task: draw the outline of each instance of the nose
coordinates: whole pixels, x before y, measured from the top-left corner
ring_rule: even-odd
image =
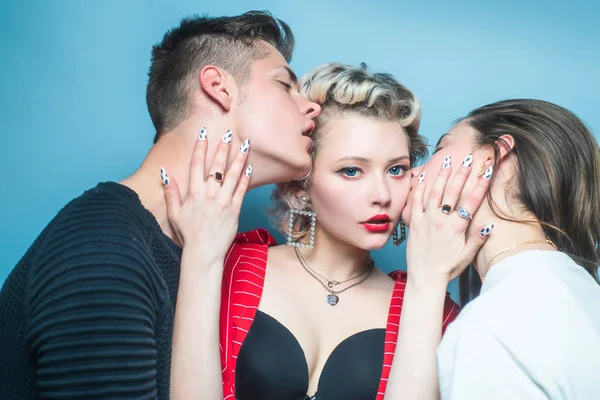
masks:
[[[315,118],[320,114],[321,110],[321,106],[318,104],[305,98],[302,96],[301,112],[306,115],[311,119]]]
[[[371,192],[371,203],[382,208],[385,208],[389,206],[391,202],[391,194],[386,180],[382,177],[375,180],[373,184],[373,188]]]

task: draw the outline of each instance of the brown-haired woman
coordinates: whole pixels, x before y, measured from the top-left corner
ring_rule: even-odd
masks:
[[[413,222],[407,250],[411,256],[411,237],[422,246],[425,237],[440,256],[438,262],[430,255],[421,256],[422,262],[409,263],[409,277],[420,290],[405,293],[399,344],[388,386],[387,398],[396,398],[402,394],[403,373],[415,359],[425,359],[435,367],[435,342],[427,332],[439,325],[437,318],[431,318],[431,307],[441,308],[440,296],[449,280],[460,275],[465,265],[447,263],[462,248],[453,241],[447,227],[461,218],[470,222],[468,230],[489,237],[460,279],[461,298],[465,302],[474,298],[449,327],[436,353],[441,399],[599,399],[600,395],[600,289],[597,280],[600,261],[600,155],[598,144],[589,130],[573,113],[552,103],[536,100],[507,100],[484,106],[473,111],[442,137],[432,158],[422,169],[415,171],[412,205],[407,206],[402,219]],[[480,175],[491,177],[488,198],[477,210],[464,207],[469,195],[456,199],[450,186],[444,191],[446,181],[455,174],[439,166],[449,159],[464,160],[473,169],[463,188],[468,194]],[[418,324],[409,323],[416,314],[420,319]],[[430,212],[434,202],[439,212]],[[425,184],[417,184],[419,173]],[[427,224],[419,223],[424,217],[430,220]],[[438,397],[429,390],[428,398]],[[422,198],[429,199],[424,207]]]

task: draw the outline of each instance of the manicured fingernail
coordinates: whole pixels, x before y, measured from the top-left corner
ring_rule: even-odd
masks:
[[[489,224],[480,231],[480,233],[482,237],[486,237],[491,234],[492,231],[494,227],[494,224]]]
[[[464,160],[462,164],[462,166],[466,167],[470,167],[472,163],[473,159],[473,155],[469,154]]]
[[[422,183],[424,181],[425,177],[425,172],[423,172],[419,175],[418,179],[418,183]]]
[[[446,169],[451,167],[451,156],[447,156],[444,160],[442,168]]]
[[[252,172],[252,168],[253,169],[251,164],[249,164],[246,169],[245,171],[245,175],[248,177],[251,176]]]
[[[247,153],[249,149],[250,145],[250,139],[246,139],[242,144],[240,147],[240,151],[243,153]]]
[[[222,140],[223,140],[224,143],[230,143],[232,139],[232,134],[231,130],[228,130],[225,134]]]
[[[487,168],[484,174],[484,178],[489,180],[491,178],[493,171],[493,167],[491,166]]]
[[[170,180],[164,168],[161,168],[160,171],[161,179],[163,183],[163,185],[168,185],[170,182]]]
[[[207,132],[205,127],[202,127],[198,135],[198,139],[201,140],[206,140],[207,136]]]

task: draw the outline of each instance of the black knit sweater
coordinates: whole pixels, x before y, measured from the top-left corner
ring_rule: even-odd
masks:
[[[171,341],[181,251],[161,230],[154,217],[142,205],[136,193],[120,184],[108,182],[100,184],[68,204],[47,226],[7,278],[0,293],[0,399],[169,399]]]

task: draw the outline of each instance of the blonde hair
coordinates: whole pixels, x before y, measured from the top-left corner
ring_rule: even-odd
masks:
[[[415,95],[388,73],[371,73],[364,62],[358,67],[335,63],[328,63],[317,67],[307,73],[300,82],[301,92],[310,100],[319,104],[323,110],[316,119],[316,128],[312,135],[313,145],[310,151],[313,164],[319,152],[321,139],[332,117],[341,117],[349,115],[357,115],[389,121],[397,121],[404,128],[409,140],[410,163],[412,167],[418,160],[427,157],[427,148],[423,138],[418,132],[421,115],[421,106]],[[303,208],[303,202],[295,196],[299,190],[308,190],[310,183],[310,174],[302,180],[278,184],[271,197],[275,204],[270,213],[275,217],[275,225],[282,231],[287,231],[287,216],[290,208]],[[310,218],[296,214],[293,239],[298,240],[305,236],[310,227]]]

